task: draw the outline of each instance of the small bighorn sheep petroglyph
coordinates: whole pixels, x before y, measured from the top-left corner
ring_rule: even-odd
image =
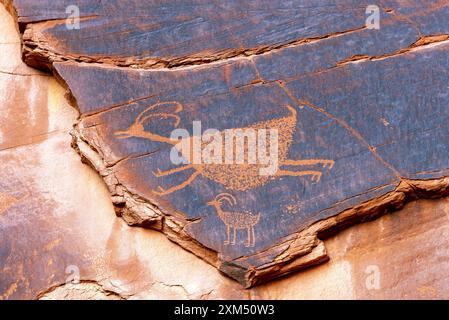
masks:
[[[236,240],[236,230],[247,229],[247,243],[244,245],[247,247],[255,247],[255,234],[254,227],[260,220],[260,213],[254,214],[248,211],[239,212],[231,211],[224,211],[222,208],[222,202],[225,201],[231,206],[235,206],[237,202],[234,196],[230,194],[226,193],[218,194],[215,199],[207,203],[214,207],[218,216],[223,222],[227,228],[227,240],[223,243],[226,245],[230,244],[235,246]],[[233,238],[231,242],[230,235],[230,231],[231,227],[233,230]]]

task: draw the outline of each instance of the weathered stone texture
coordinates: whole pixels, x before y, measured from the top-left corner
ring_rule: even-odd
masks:
[[[166,239],[160,232],[138,228],[131,228],[121,219],[117,219],[108,188],[95,171],[80,162],[78,154],[71,148],[72,138],[69,134],[79,115],[66,99],[67,90],[47,74],[28,67],[21,61],[20,39],[12,17],[0,5],[0,271],[0,298],[5,299],[146,299],[170,298],[193,299],[231,298],[236,299],[307,299],[449,298],[448,275],[449,199],[412,201],[399,211],[388,214],[373,221],[354,226],[337,234],[323,234],[326,250],[320,240],[310,258],[325,256],[331,258],[328,262],[281,279],[246,290],[205,262]],[[78,270],[80,279],[80,284],[67,283]],[[439,193],[438,186],[427,185],[423,190]],[[295,83],[295,88],[317,85],[311,82]],[[404,198],[387,199],[389,203],[403,204]],[[333,93],[329,79],[329,88],[322,87],[325,96]],[[71,63],[62,65],[60,70],[70,68]],[[409,163],[405,160],[401,165],[407,170]],[[130,222],[140,217],[128,216]],[[332,77],[323,73],[322,77]],[[421,27],[426,28],[424,20]]]

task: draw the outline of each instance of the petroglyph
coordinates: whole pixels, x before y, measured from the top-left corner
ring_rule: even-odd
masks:
[[[220,162],[200,163],[192,161],[195,157],[195,137],[188,137],[181,140],[170,137],[165,137],[145,129],[150,124],[148,120],[174,119],[174,128],[178,128],[181,120],[179,113],[184,110],[179,102],[166,102],[152,105],[137,116],[134,122],[127,130],[115,132],[115,136],[121,139],[137,137],[172,145],[181,153],[187,164],[170,170],[153,172],[156,177],[167,176],[188,170],[194,171],[190,177],[181,184],[165,189],[161,187],[153,193],[163,196],[185,188],[201,175],[224,186],[229,190],[246,191],[265,185],[271,180],[284,176],[302,177],[311,176],[312,181],[319,182],[325,168],[333,168],[334,160],[324,159],[313,159],[295,160],[287,159],[297,122],[297,110],[289,105],[284,106],[291,114],[281,118],[258,122],[248,127],[223,130],[219,131],[215,143],[219,140],[218,146]],[[249,151],[251,147],[251,140],[241,138],[250,136],[248,132],[265,132],[270,131],[270,138],[273,132],[277,132],[276,142],[277,147],[274,151],[272,147],[274,139],[268,139],[265,146],[261,147],[261,141],[252,140],[253,144],[259,146],[259,153],[268,150],[276,152],[276,166],[299,167],[306,167],[320,166],[314,170],[297,170],[278,169],[272,170],[266,167],[266,161],[252,163],[248,159],[254,158]],[[233,154],[231,158],[236,159],[243,153],[244,163],[229,161],[229,147],[222,141],[232,141]],[[207,151],[213,142],[201,139],[200,150]],[[239,139],[230,135],[229,130],[233,132],[237,130],[242,133]],[[173,113],[168,113],[163,110],[170,107],[175,109]],[[243,152],[239,150],[239,146],[244,148]],[[264,175],[261,170],[266,170]]]
[[[226,226],[226,232],[227,238],[224,243],[226,245],[230,244],[235,246],[236,242],[236,231],[238,230],[247,229],[247,241],[245,245],[247,247],[254,247],[256,242],[254,229],[255,225],[259,223],[261,215],[260,213],[255,214],[249,211],[224,211],[222,207],[225,201],[226,202],[233,207],[237,204],[235,197],[227,193],[216,195],[216,198],[207,204],[215,208],[216,213]],[[232,228],[233,236],[231,240],[230,233]]]

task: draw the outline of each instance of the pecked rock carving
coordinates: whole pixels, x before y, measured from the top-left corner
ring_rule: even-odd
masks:
[[[227,201],[229,205],[235,206],[237,203],[236,199],[230,194],[223,193],[218,195],[214,200],[207,203],[214,207],[217,214],[226,226],[227,234],[227,238],[224,242],[225,246],[229,244],[234,245],[236,244],[236,230],[246,229],[248,237],[245,246],[250,247],[255,247],[255,233],[254,229],[255,225],[259,222],[261,214],[254,214],[251,212],[241,212],[225,211],[222,209],[223,201]],[[231,241],[230,235],[230,231],[231,227],[233,231],[233,237]]]
[[[165,7],[152,2],[115,0],[95,5],[88,1],[78,0],[81,15],[79,31],[65,28],[66,6],[74,1],[43,1],[19,0],[13,2],[23,39],[23,58],[29,65],[52,72],[70,91],[73,104],[81,114],[73,133],[73,145],[84,161],[97,170],[108,186],[118,215],[131,225],[154,228],[247,287],[326,261],[328,257],[322,239],[344,228],[400,208],[411,199],[449,195],[449,96],[448,92],[449,40],[447,1],[419,2],[381,1],[381,26],[378,31],[364,27],[366,2],[320,0],[313,4],[300,0],[282,4],[262,0],[254,2],[228,1],[168,3]],[[269,165],[250,162],[250,144],[243,142],[243,163],[226,163],[224,143],[211,148],[210,140],[197,142],[197,148],[217,151],[221,163],[199,163],[195,160],[195,122],[201,122],[200,138],[209,129],[215,129],[217,140],[224,140],[228,130],[239,129],[245,132],[277,129],[278,169],[263,176],[259,171]],[[190,136],[181,140],[170,137],[174,129],[184,129]],[[169,157],[173,150],[181,154],[186,163],[173,164]],[[262,149],[270,150],[271,142]]]
[[[178,128],[182,118],[176,114],[183,110],[182,105],[176,102],[167,102],[153,105],[138,115],[131,127],[124,131],[119,131],[114,134],[121,139],[134,137],[148,139],[152,141],[173,145],[186,161],[186,165],[164,171],[158,170],[152,174],[159,178],[179,173],[188,170],[194,170],[193,174],[186,180],[180,184],[166,190],[159,186],[153,193],[162,196],[182,189],[189,185],[200,175],[222,185],[227,189],[244,191],[264,185],[274,178],[284,176],[312,176],[312,180],[318,182],[322,176],[322,171],[304,170],[300,171],[278,170],[278,165],[295,167],[320,165],[324,167],[332,168],[335,162],[331,160],[316,159],[300,160],[291,160],[287,159],[297,121],[296,120],[297,113],[295,109],[287,104],[286,108],[290,114],[286,117],[260,122],[244,128],[232,129],[226,129],[222,132],[216,132],[218,138],[214,137],[218,145],[218,151],[208,163],[194,164],[195,138],[184,138],[180,140],[167,137],[145,130],[145,124],[154,119],[161,121],[168,119],[174,120],[174,127]],[[271,169],[266,167],[272,164],[259,161],[256,155],[267,154],[271,156],[272,152],[270,143],[265,143],[264,147],[260,148],[262,142],[269,139],[266,135],[268,131],[277,135],[275,150],[276,154],[276,168]],[[200,154],[206,151],[212,142],[201,137],[201,141],[198,141]],[[163,107],[170,107],[171,104],[175,109],[174,113],[165,113]],[[229,139],[231,148],[226,149],[226,143]],[[238,163],[237,158],[240,153],[242,157],[242,161]],[[247,159],[253,156],[253,162],[243,158],[246,154]],[[254,146],[250,152],[248,144]],[[228,165],[226,158],[232,159]],[[237,132],[241,132],[241,138],[238,137]],[[239,142],[243,150],[239,151]],[[201,160],[202,154],[197,157]]]

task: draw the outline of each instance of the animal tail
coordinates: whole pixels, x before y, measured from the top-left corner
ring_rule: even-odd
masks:
[[[286,108],[290,111],[290,115],[291,117],[296,119],[297,115],[297,110],[293,107],[290,105],[286,105],[285,108]]]
[[[252,220],[253,224],[252,222],[253,227],[255,225],[260,221],[261,213],[259,212],[258,214],[253,216],[253,222]]]

